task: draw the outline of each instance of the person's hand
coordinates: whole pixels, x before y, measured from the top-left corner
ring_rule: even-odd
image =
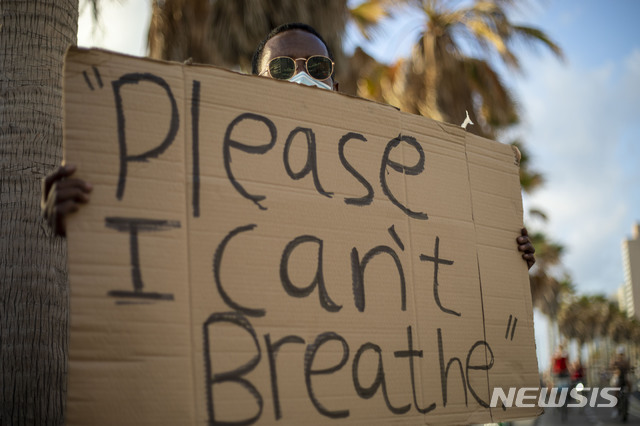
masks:
[[[534,257],[535,250],[529,238],[527,228],[522,228],[520,237],[519,235],[516,240],[518,244],[518,250],[523,253],[522,258],[527,262],[528,270],[535,264],[535,255]]]
[[[77,211],[81,205],[89,202],[89,194],[92,189],[92,185],[85,181],[75,178],[70,178],[76,170],[75,165],[64,165],[43,179],[41,206],[43,216],[51,227],[55,235],[62,236],[66,236],[66,228],[65,219],[68,214]]]

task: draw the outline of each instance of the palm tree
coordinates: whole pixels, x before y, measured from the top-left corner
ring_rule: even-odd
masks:
[[[588,298],[584,296],[580,298],[576,298],[562,307],[558,315],[558,322],[559,330],[567,339],[575,339],[578,343],[580,354],[587,343],[591,341],[593,337],[592,329],[595,321],[590,313],[590,303]]]
[[[446,7],[452,3],[444,0],[406,0],[427,19],[426,27],[410,58],[401,60],[390,66],[375,63],[368,58],[362,59],[361,75],[358,86],[358,95],[378,101],[390,103],[406,111],[427,116],[438,120],[458,123],[462,122],[468,110],[473,122],[480,124],[467,129],[480,135],[495,138],[498,129],[519,121],[514,100],[502,83],[498,75],[486,60],[465,56],[459,44],[461,39],[476,43],[479,51],[496,52],[508,66],[516,70],[521,69],[517,57],[509,46],[519,38],[533,42],[541,42],[561,57],[561,51],[544,33],[530,27],[513,25],[506,17],[505,8],[510,2],[498,1],[476,1],[471,6],[455,9]],[[531,276],[531,287],[534,304],[553,319],[558,308],[557,296],[561,289],[560,284],[549,270],[560,263],[561,246],[551,241],[541,232],[531,237],[536,248],[537,264]],[[520,178],[523,190],[530,194],[545,181],[540,173],[532,169],[529,154],[520,140],[511,143],[521,151]],[[530,214],[546,219],[543,210],[531,209]],[[386,7],[397,7],[397,3],[387,2]],[[356,56],[362,56],[363,52],[356,51]]]
[[[558,344],[559,321],[558,316],[562,306],[574,293],[574,289],[568,276],[558,280],[552,271],[560,263],[560,259],[563,249],[561,245],[551,242],[542,231],[529,234],[536,251],[536,263],[529,273],[531,294],[533,306],[549,319],[548,335],[552,348]]]
[[[510,144],[518,149],[520,153],[520,162],[519,167],[521,188],[525,193],[530,194],[541,187],[544,182],[544,178],[542,174],[532,168],[531,157],[529,150],[520,140],[513,140]],[[540,215],[543,219],[546,219],[546,215],[540,211],[536,211],[536,214]]]
[[[467,129],[480,135],[495,138],[497,130],[519,121],[514,99],[502,83],[500,77],[487,60],[465,55],[460,42],[475,45],[476,51],[487,58],[496,53],[510,69],[520,70],[520,64],[512,46],[518,40],[544,44],[561,58],[562,52],[543,32],[530,27],[515,25],[507,19],[506,10],[512,2],[479,0],[470,5],[456,8],[454,3],[444,0],[404,0],[416,9],[426,22],[419,42],[415,45],[411,56],[390,66],[367,63],[368,67],[363,67],[357,94],[371,99],[389,103],[407,111],[443,121],[462,123],[468,109],[472,122],[479,124]],[[559,264],[562,247],[551,241],[541,232],[531,236],[536,250],[537,264],[531,276],[531,287],[534,304],[553,319],[558,309],[557,297],[562,288],[549,269]],[[511,142],[521,151],[520,178],[523,190],[529,193],[540,187],[544,180],[540,173],[532,169],[529,154],[520,141]],[[540,210],[533,209],[531,213],[546,220],[546,215]],[[399,2],[385,2],[390,12]]]
[[[621,344],[629,342],[631,338],[632,328],[632,323],[630,319],[619,310],[617,306],[612,304],[611,307],[611,320],[608,326],[607,334],[612,341],[617,344]]]
[[[593,296],[595,306],[598,312],[598,325],[596,328],[596,333],[598,337],[601,337],[604,342],[605,352],[607,355],[613,353],[613,340],[610,335],[610,332],[620,312],[616,305],[610,301],[603,295]]]
[[[497,130],[518,122],[518,113],[515,100],[490,62],[491,57],[498,57],[510,69],[522,71],[515,49],[515,43],[519,41],[532,44],[542,44],[558,56],[562,57],[561,49],[541,31],[532,27],[516,25],[508,19],[507,12],[513,2],[506,0],[477,0],[471,3],[442,0],[404,0],[424,21],[423,30],[410,58],[402,64],[403,71],[394,82],[391,94],[385,94],[386,102],[394,103],[392,97],[399,100],[397,106],[406,111],[430,117],[437,120],[454,123],[462,123],[467,110],[476,126],[472,126],[471,131],[480,135],[495,138]],[[399,5],[390,1],[387,5],[391,10]],[[463,49],[464,44],[470,45],[470,49]],[[475,56],[468,54],[464,50],[473,52]]]
[[[0,423],[4,425],[62,424],[65,398],[68,315],[68,284],[66,272],[66,246],[62,239],[53,237],[40,215],[41,179],[60,163],[62,142],[62,103],[61,78],[64,52],[69,44],[75,44],[77,35],[78,3],[72,0],[4,0],[0,6],[0,94],[0,156],[2,165],[0,173],[0,379]]]
[[[623,342],[630,334],[627,330],[628,325],[616,306],[601,295],[592,295],[575,298],[561,309],[558,316],[559,329],[566,337],[578,340],[581,349],[589,344],[588,360],[589,368],[589,380],[593,385],[599,382],[598,372],[608,368],[612,342]]]
[[[530,238],[536,250],[536,263],[530,273],[530,281],[533,304],[548,316],[554,316],[557,312],[559,301],[557,298],[561,291],[562,287],[561,282],[554,277],[551,270],[558,265],[559,265],[564,248],[560,244],[553,242],[542,232],[530,233]],[[568,287],[568,278],[566,281],[565,287]]]
[[[165,0],[152,2],[152,17],[148,34],[149,56],[158,59],[181,61],[191,58],[194,62],[211,64],[249,72],[251,58],[257,44],[271,30],[282,23],[293,22],[308,23],[319,31],[329,46],[336,60],[336,72],[342,93],[357,94],[357,82],[366,72],[370,65],[380,65],[360,49],[360,54],[347,58],[341,48],[347,22],[352,21],[365,37],[369,38],[378,23],[390,13],[385,7],[390,0],[369,0],[349,8],[346,0],[333,0],[329,2],[305,0]],[[91,0],[94,10],[97,0]]]
[[[290,22],[300,22],[310,24],[322,35],[334,55],[337,64],[346,64],[342,47],[342,41],[349,13],[346,0],[334,0],[327,2],[303,0],[165,0],[154,1],[148,38],[150,53],[150,57],[164,60],[183,61],[191,58],[194,62],[210,64],[249,71],[251,58],[257,44],[276,26]],[[346,67],[337,66],[336,70],[338,81],[347,73]]]

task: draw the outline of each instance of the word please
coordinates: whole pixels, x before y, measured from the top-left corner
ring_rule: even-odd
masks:
[[[124,196],[129,166],[133,163],[144,163],[163,154],[176,139],[180,125],[180,110],[169,84],[161,77],[148,73],[129,73],[112,82],[116,109],[120,164],[116,198],[121,201]],[[127,128],[136,123],[126,119],[126,109],[123,102],[122,88],[132,85],[136,87],[141,82],[156,84],[165,91],[170,105],[170,114],[166,118],[169,124],[168,132],[159,144],[145,152],[132,154],[127,138]],[[236,177],[232,167],[232,151],[246,154],[263,155],[273,149],[278,139],[278,129],[273,121],[262,115],[246,112],[234,118],[225,129],[222,150],[224,169],[231,184],[240,195],[254,203],[261,211],[268,208],[261,203],[267,195],[250,193]],[[399,134],[388,141],[380,158],[379,179],[380,188],[388,200],[406,215],[414,219],[428,220],[427,212],[412,210],[400,201],[389,184],[387,176],[392,170],[406,177],[420,175],[425,169],[425,153],[420,143],[412,136]],[[310,127],[296,127],[288,133],[284,144],[283,157],[283,166],[288,176],[295,181],[311,175],[317,193],[325,197],[332,198],[333,192],[325,190],[320,181],[318,170],[315,133]],[[200,106],[200,82],[195,79],[192,83],[191,114],[192,143],[193,217],[200,217],[200,137],[199,128]],[[339,159],[342,166],[362,187],[366,193],[359,197],[348,197],[343,200],[347,205],[366,206],[371,204],[374,198],[374,187],[347,159],[345,153],[345,145],[353,143],[367,143],[367,138],[358,132],[348,132],[341,136],[337,146]],[[306,147],[306,158],[304,166],[299,170],[294,170],[290,156],[292,145],[296,139],[304,140]],[[409,165],[392,160],[393,153],[404,149],[412,150],[417,156],[416,164]],[[241,140],[240,136],[241,130],[248,126],[258,126],[263,131],[254,133],[250,142]],[[256,139],[269,141],[260,145],[254,145]]]

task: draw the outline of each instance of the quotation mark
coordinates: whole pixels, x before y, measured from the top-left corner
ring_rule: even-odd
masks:
[[[98,70],[95,66],[92,66],[93,73],[94,75],[99,88],[102,88],[103,86],[102,80],[100,74]],[[94,91],[94,87],[92,83],[88,73],[85,71],[83,71],[83,74],[85,81],[90,89],[90,90]]]
[[[509,318],[505,335],[505,339],[509,339],[509,331],[511,327],[510,341],[511,340],[513,340],[516,326],[518,319],[510,314]],[[511,328],[512,322],[512,318],[513,320],[513,325]]]

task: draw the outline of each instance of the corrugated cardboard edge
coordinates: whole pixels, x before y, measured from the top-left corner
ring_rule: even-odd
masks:
[[[444,132],[448,130],[452,133],[456,133],[460,131],[464,132],[465,155],[467,159],[467,167],[469,181],[471,176],[469,171],[470,163],[468,157],[468,146],[478,142],[479,141],[508,146],[512,149],[514,156],[514,165],[519,168],[522,156],[520,150],[514,145],[507,145],[482,137],[472,134],[461,127],[443,123],[439,123]],[[480,287],[483,322],[483,330],[485,334],[486,341],[486,330],[484,304],[485,293],[482,287],[482,274],[480,269],[479,250],[480,245],[476,244],[476,253],[478,268],[478,276]],[[531,314],[525,319],[530,323],[533,331],[533,304],[530,292],[526,289],[522,292],[525,298],[524,302],[527,308],[527,312]],[[544,414],[544,409],[537,405],[536,399],[535,414],[535,418]],[[502,421],[498,418],[494,418],[494,410],[499,410],[499,408],[489,408],[490,417],[492,422]],[[474,215],[473,202],[471,202],[473,225],[477,235],[477,224]],[[527,419],[533,417],[527,416],[510,417],[511,420]],[[488,370],[487,371],[487,382],[490,390],[491,388],[491,382]],[[535,354],[537,354],[537,346],[534,335],[533,344]],[[538,364],[537,356],[533,356],[537,368]],[[470,197],[473,197],[473,191],[470,191]],[[520,221],[523,223],[523,216]],[[484,358],[487,362],[489,358]],[[471,181],[469,183],[471,187]]]

